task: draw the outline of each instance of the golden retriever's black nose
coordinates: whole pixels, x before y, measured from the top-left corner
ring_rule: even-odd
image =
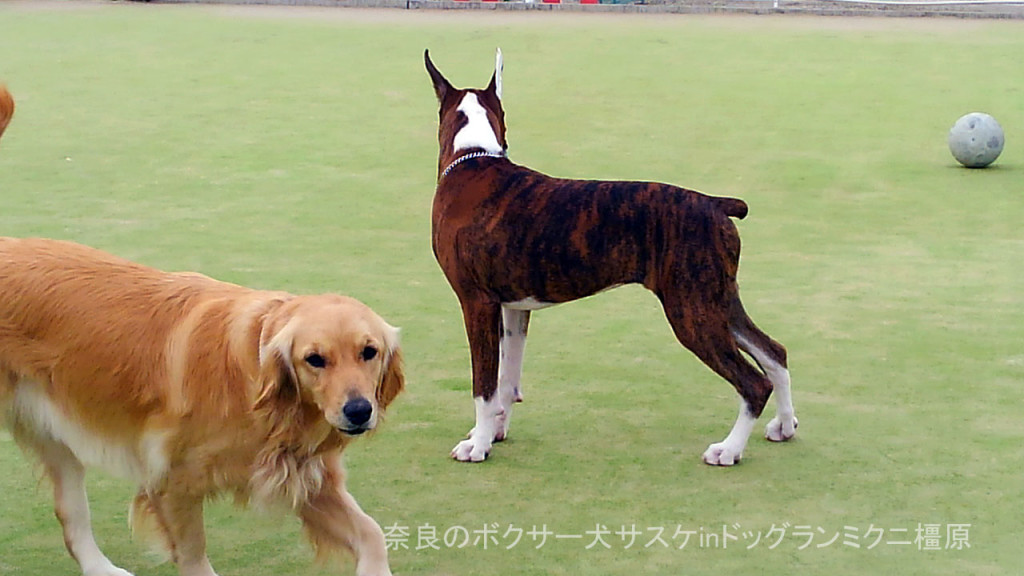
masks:
[[[342,412],[352,427],[357,427],[365,425],[371,418],[373,408],[371,403],[366,398],[357,398],[348,401],[343,407]]]

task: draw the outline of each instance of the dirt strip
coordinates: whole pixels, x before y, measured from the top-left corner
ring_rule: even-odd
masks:
[[[780,0],[778,8],[774,7],[773,0],[683,0],[667,3],[619,4],[581,5],[578,0],[561,4],[548,4],[522,1],[498,2],[443,0],[101,0],[0,0],[0,10],[93,10],[116,6],[146,8],[159,4],[169,8],[173,5],[205,6],[216,11],[257,17],[338,19],[373,22],[420,21],[435,18],[448,21],[456,15],[481,23],[507,24],[514,20],[547,21],[557,14],[559,24],[585,23],[596,18],[654,18],[666,14],[720,16],[727,15],[739,25],[749,18],[759,19],[761,25],[821,28],[878,28],[934,26],[972,19],[1024,21],[1024,0],[1017,4],[989,4],[925,6],[909,3],[904,6],[807,0]],[[842,17],[838,18],[816,18],[816,16]],[[583,20],[572,17],[587,15]]]
[[[887,4],[864,2],[840,2],[817,0],[780,0],[777,4],[772,0],[649,0],[645,3],[619,4],[581,4],[576,1],[551,4],[540,2],[513,1],[485,2],[478,0],[463,1],[453,0],[157,0],[164,3],[202,3],[250,5],[386,8],[418,10],[463,10],[503,12],[510,11],[666,14],[751,14],[755,15],[792,14],[840,16],[939,17],[1024,19],[1024,0],[1014,4],[936,4],[926,5],[908,2]]]

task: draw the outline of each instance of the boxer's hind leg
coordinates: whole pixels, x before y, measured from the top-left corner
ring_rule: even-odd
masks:
[[[740,348],[752,357],[773,385],[777,412],[775,417],[766,425],[765,437],[772,442],[786,441],[794,437],[798,424],[792,399],[790,376],[788,368],[786,349],[758,328],[744,311],[737,297],[731,324],[733,334]]]
[[[679,293],[661,297],[666,315],[680,343],[695,354],[710,368],[732,384],[742,398],[738,417],[731,431],[723,441],[711,444],[702,456],[709,465],[730,466],[740,461],[755,423],[772,393],[772,381],[746,359],[741,352],[729,324],[729,305],[702,298],[698,305],[689,306],[685,296]]]

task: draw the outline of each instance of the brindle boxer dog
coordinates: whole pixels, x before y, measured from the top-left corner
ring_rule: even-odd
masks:
[[[508,160],[502,97],[502,57],[499,49],[494,73],[486,89],[455,89],[433,64],[427,51],[424,59],[440,105],[438,179],[432,213],[433,252],[461,304],[471,352],[476,425],[451,453],[457,461],[483,461],[494,443],[507,437],[512,404],[522,399],[519,382],[530,311],[581,298],[626,283],[640,283],[657,295],[679,342],[735,387],[742,399],[738,420],[724,441],[710,445],[702,457],[708,464],[726,466],[739,462],[749,437],[774,388],[777,394],[777,416],[767,424],[766,437],[774,442],[791,439],[797,430],[785,348],[760,330],[747,315],[738,296],[737,275],[741,239],[731,218],[743,219],[748,206],[740,199],[718,198],[667,184],[644,182],[555,179]],[[757,367],[740,352],[748,353]]]

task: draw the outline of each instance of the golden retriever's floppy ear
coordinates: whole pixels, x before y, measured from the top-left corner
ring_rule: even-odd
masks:
[[[382,379],[376,393],[376,397],[378,404],[382,409],[388,406],[403,389],[404,385],[403,359],[399,342],[399,329],[385,324],[385,344],[387,348],[385,355]]]
[[[291,359],[291,352],[293,336],[290,325],[286,325],[282,330],[270,337],[269,341],[261,343],[259,354],[260,372],[259,377],[260,391],[254,405],[254,409],[260,409],[275,404],[297,405],[300,395],[297,375]]]

